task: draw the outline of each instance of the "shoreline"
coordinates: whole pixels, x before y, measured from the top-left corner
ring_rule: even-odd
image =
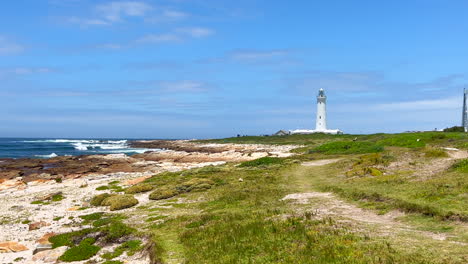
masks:
[[[278,157],[284,157],[295,155],[289,151],[298,146],[278,146],[242,144],[202,144],[185,141],[173,141],[169,144],[162,142],[144,142],[144,144],[165,144],[178,150],[166,150],[128,156],[124,154],[94,155],[41,160],[39,165],[28,159],[15,162],[0,162],[0,172],[21,172],[27,175],[0,179],[0,209],[3,213],[0,217],[0,242],[17,243],[24,247],[23,251],[0,254],[0,263],[36,263],[40,262],[35,258],[34,251],[42,247],[40,240],[46,235],[75,231],[82,221],[79,216],[103,211],[111,212],[101,207],[92,207],[89,203],[90,198],[110,190],[98,190],[104,186],[110,186],[114,182],[118,182],[119,188],[124,188],[140,183],[152,176],[165,172],[174,172],[203,167],[220,165],[230,162],[240,162],[256,159],[267,156]],[[148,256],[136,256],[125,259],[133,263],[149,263]],[[143,206],[149,201],[147,193],[134,195],[139,202],[139,206]],[[64,198],[57,203],[43,198],[59,193]],[[51,162],[62,166],[54,167],[44,167]],[[136,208],[129,208],[119,211],[123,213],[130,212]],[[13,262],[21,257],[22,261]],[[62,180],[56,180],[60,174]],[[63,173],[69,169],[69,174]],[[113,248],[103,248],[108,251]],[[24,162],[29,162],[29,166]]]

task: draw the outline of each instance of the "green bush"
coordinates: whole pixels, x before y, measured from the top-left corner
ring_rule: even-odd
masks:
[[[179,194],[179,193],[177,190],[169,188],[162,188],[156,190],[149,195],[149,199],[154,200],[158,200],[167,199],[175,196]]]
[[[132,207],[138,204],[138,200],[131,195],[117,195],[109,197],[102,201],[101,205],[105,206],[109,206],[111,211],[117,210],[121,210],[123,209]]]
[[[69,262],[86,260],[92,257],[98,253],[101,248],[92,244],[96,243],[94,238],[87,238],[83,240],[82,240],[78,246],[76,246],[72,247],[65,252],[59,259],[62,261]]]
[[[452,164],[452,168],[459,172],[468,173],[468,159],[464,159],[464,160],[459,161],[453,165]]]
[[[265,157],[261,158],[244,162],[239,165],[239,167],[254,167],[270,165],[275,164],[282,164],[283,162],[283,160],[279,158],[273,157]]]
[[[411,148],[423,147],[427,144],[425,142],[427,138],[431,138],[423,134],[399,134],[395,135],[392,135],[385,139],[379,141],[376,143],[386,146],[406,147]]]
[[[125,190],[125,193],[128,194],[132,194],[146,192],[153,190],[154,188],[151,184],[143,183],[141,184],[137,184],[130,187]]]
[[[339,141],[335,142],[326,143],[318,147],[310,152],[318,152],[326,154],[355,154],[374,153],[381,152],[385,149],[381,145],[370,142],[366,142],[344,141]]]
[[[427,149],[424,151],[425,157],[430,158],[440,158],[447,157],[449,156],[446,151],[445,151],[441,149],[436,149],[430,148],[432,149]]]
[[[215,184],[212,180],[208,179],[200,178],[195,178],[176,186],[177,191],[179,191],[179,193],[195,191],[200,191],[209,189]]]
[[[96,213],[89,214],[87,215],[83,215],[79,216],[81,219],[89,221],[93,221],[101,219],[101,217],[102,217],[104,213],[102,212],[98,212]]]
[[[119,240],[121,238],[129,235],[135,232],[135,229],[129,227],[123,223],[119,221],[110,221],[112,222],[108,225],[102,228],[101,230],[105,235],[105,241],[108,242],[115,242]]]
[[[91,199],[90,204],[94,206],[101,206],[103,201],[108,198],[117,195],[115,194],[104,193],[95,196]]]
[[[464,127],[460,126],[456,126],[448,128],[447,128],[442,131],[446,132],[465,132],[464,129]]]

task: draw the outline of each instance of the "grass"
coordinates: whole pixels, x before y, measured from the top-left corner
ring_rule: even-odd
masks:
[[[445,158],[449,157],[449,156],[446,151],[445,151],[442,149],[432,148],[428,148],[430,149],[426,149],[422,152],[424,152],[425,157],[430,158]]]
[[[128,194],[132,194],[146,192],[150,191],[154,189],[154,186],[150,184],[144,183],[140,184],[137,184],[133,186],[129,187],[126,190],[125,188],[125,193]]]
[[[240,164],[239,167],[255,167],[268,165],[277,164],[282,164],[283,162],[283,160],[279,158],[271,157],[265,157],[257,159],[251,161],[247,161]]]
[[[413,178],[407,177],[403,174],[398,174],[376,175],[378,177],[356,177],[348,179],[342,177],[342,171],[350,166],[348,161],[339,166],[333,165],[308,169],[308,173],[310,179],[316,187],[324,191],[332,191],[348,199],[360,201],[368,207],[378,208],[384,212],[395,209],[410,213],[416,213],[427,216],[434,217],[441,220],[453,220],[468,221],[468,197],[465,195],[468,189],[468,185],[465,175],[456,171],[449,172],[445,172],[435,177],[414,182]]]
[[[92,257],[98,253],[101,248],[98,246],[92,244],[94,244],[96,240],[93,238],[86,238],[81,241],[79,245],[71,247],[71,248],[66,251],[63,255],[59,257],[59,260],[66,262],[69,262],[86,260]]]
[[[86,260],[96,255],[100,250],[102,245],[108,245],[118,243],[123,243],[115,249],[123,252],[127,251],[127,254],[133,254],[142,249],[140,240],[131,239],[136,232],[136,230],[122,222],[123,217],[119,215],[108,215],[101,213],[92,213],[94,214],[82,215],[80,218],[92,224],[94,227],[56,235],[50,238],[49,239],[53,248],[64,246],[68,246],[69,248],[59,259],[64,262],[68,262]]]
[[[333,142],[326,143],[312,150],[312,152],[317,152],[327,154],[355,154],[372,153],[381,152],[384,150],[383,146],[370,142],[345,141],[339,141]]]
[[[102,201],[100,205],[103,206],[109,206],[110,211],[120,210],[132,207],[138,204],[138,200],[131,195],[126,194],[124,195],[117,195],[106,198]]]
[[[456,163],[452,166],[452,170],[453,169],[458,172],[464,173],[468,173],[468,159],[464,159]]]
[[[183,172],[161,174],[147,180],[148,183],[172,190],[188,182],[196,182],[203,178],[212,182],[211,188],[177,195],[185,195],[185,199],[199,201],[195,203],[188,203],[181,207],[159,208],[146,207],[137,210],[134,216],[164,212],[164,217],[157,216],[148,218],[142,232],[152,234],[152,241],[156,246],[153,254],[160,258],[163,263],[456,263],[457,256],[453,258],[433,247],[425,248],[425,243],[415,247],[412,240],[410,247],[388,238],[374,237],[362,227],[358,230],[352,225],[336,221],[330,218],[314,219],[313,213],[307,212],[299,214],[286,203],[280,200],[287,194],[297,192],[292,176],[299,166],[294,161],[305,159],[312,156],[309,154],[281,160],[281,163],[267,163],[255,161],[251,166],[237,166],[230,164],[204,170],[196,169]],[[355,164],[365,166],[386,166],[395,158],[385,152],[368,154],[361,157],[353,155],[348,156],[351,160],[328,166],[314,168],[305,172],[309,181],[324,189],[331,190],[334,186],[339,193],[338,186],[343,188],[351,181],[339,176],[339,172]],[[351,183],[349,187],[354,190],[361,186],[366,190],[365,194],[378,200],[382,191],[392,186],[381,186],[373,192],[366,192],[386,181],[391,182],[386,175],[376,176],[376,183],[368,184],[363,178]],[[155,200],[160,206],[165,204]],[[240,183],[239,178],[245,180]]]

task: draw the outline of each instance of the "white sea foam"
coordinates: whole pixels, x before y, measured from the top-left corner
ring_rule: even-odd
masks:
[[[87,145],[85,145],[82,143],[74,143],[72,144],[76,150],[84,151],[88,150],[88,149]]]
[[[53,158],[58,156],[57,154],[53,153],[52,153],[48,155],[35,155],[36,157],[45,158]]]

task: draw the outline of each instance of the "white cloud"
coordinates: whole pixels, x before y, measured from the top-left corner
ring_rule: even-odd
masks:
[[[252,50],[236,50],[231,52],[229,56],[233,59],[235,60],[242,61],[254,61],[268,59],[289,55],[287,54],[291,53],[287,50],[270,50],[266,51]]]
[[[111,2],[104,4],[97,5],[94,9],[96,16],[89,18],[75,17],[71,17],[67,18],[68,23],[77,24],[82,27],[97,26],[108,26],[118,22],[123,22],[125,18],[130,17],[145,17],[153,8],[149,5],[143,2],[133,1],[124,1],[120,2]]]
[[[214,30],[208,28],[196,27],[189,27],[187,28],[179,28],[177,31],[181,33],[186,34],[192,37],[197,38],[206,37],[214,34],[215,33]]]
[[[11,68],[0,68],[0,79],[2,79],[6,77],[11,76],[26,75],[38,73],[48,73],[55,72],[56,70],[52,68],[42,67],[13,67]]]
[[[153,8],[151,6],[143,2],[131,1],[124,1],[122,2],[112,2],[96,6],[96,11],[106,20],[110,22],[117,22],[122,21],[122,18],[127,16],[130,17],[141,17],[145,16],[147,12]]]
[[[11,55],[19,53],[23,51],[24,49],[24,47],[18,44],[12,42],[7,39],[7,38],[0,36],[0,55]]]
[[[208,86],[206,83],[195,81],[187,80],[183,80],[181,81],[176,81],[170,82],[166,81],[158,83],[157,86],[161,88],[162,91],[167,92],[203,92],[208,90]]]
[[[147,34],[134,42],[141,43],[155,43],[176,42],[181,42],[189,38],[200,38],[209,36],[215,33],[213,30],[207,28],[193,27],[187,28],[179,28],[173,32],[160,34]]]
[[[138,43],[155,43],[174,42],[178,42],[182,40],[177,34],[169,33],[165,33],[167,34],[148,34],[137,40],[135,41]]]
[[[377,110],[390,111],[405,111],[428,110],[452,109],[461,108],[462,102],[462,98],[457,96],[453,97],[437,99],[421,100],[411,101],[397,102],[378,104],[372,107]]]

